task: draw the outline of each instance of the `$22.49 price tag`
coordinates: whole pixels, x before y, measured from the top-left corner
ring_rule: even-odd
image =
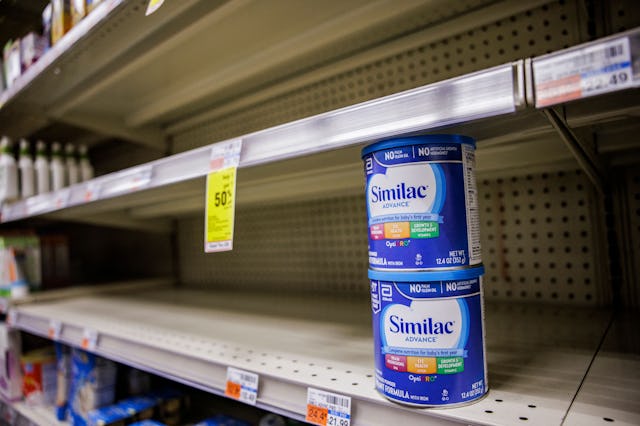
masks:
[[[305,420],[310,423],[322,426],[350,426],[351,414],[351,399],[350,397],[337,394],[312,388],[308,388],[307,401],[307,411]]]
[[[533,68],[535,84],[536,104],[538,108],[622,89],[638,85],[633,79],[630,44],[628,36],[589,46],[565,53],[533,61]]]
[[[205,206],[205,252],[230,251],[233,247],[233,236],[235,209],[236,175],[243,140],[238,139],[217,144],[212,147],[210,162],[211,171],[207,176],[207,182]]]
[[[225,391],[225,395],[231,398],[253,405],[255,405],[257,401],[257,397],[259,376],[257,374],[248,372],[238,369],[232,367],[228,367]]]

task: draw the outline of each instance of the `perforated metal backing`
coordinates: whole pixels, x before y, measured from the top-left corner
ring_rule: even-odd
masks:
[[[610,287],[606,278],[606,251],[600,241],[602,226],[598,219],[597,213],[601,208],[584,173],[576,171],[529,175],[507,178],[483,179],[479,181],[483,258],[486,267],[485,292],[488,298],[503,300],[540,300],[570,304],[588,304],[605,305],[610,303],[611,295]]]
[[[620,203],[621,209],[618,213],[618,219],[619,225],[617,230],[620,243],[619,247],[623,270],[621,294],[621,302],[624,306],[640,308],[640,291],[638,287],[640,276],[640,164],[623,171],[622,176],[623,182],[621,186],[622,190],[619,195],[622,199]]]
[[[234,251],[207,255],[203,253],[203,216],[180,221],[178,234],[182,282],[191,285],[210,287],[214,285],[226,288],[253,290],[269,288],[275,291],[325,293],[334,292],[342,297],[367,294],[367,235],[366,212],[363,197],[347,197],[282,205],[263,205],[237,209],[234,231]]]
[[[634,0],[609,0],[607,2],[610,24],[610,32],[615,33],[632,29],[640,25],[640,10],[638,7],[638,2]]]
[[[355,66],[351,70],[321,80],[309,85],[225,116],[210,120],[174,135],[174,150],[182,151],[206,144],[364,101],[420,86],[518,59],[542,54],[573,45],[585,40],[586,30],[580,20],[576,1],[555,1],[543,6],[503,19],[484,24],[451,37],[430,42],[398,54],[394,53],[384,59]],[[429,31],[429,27],[423,30],[426,35]]]
[[[498,179],[479,179],[483,253],[483,260],[486,267],[485,294],[488,300],[539,301],[581,305],[608,305],[611,297],[602,259],[607,259],[598,238],[601,227],[595,218],[598,207],[587,178],[580,172],[572,171]],[[179,224],[179,248],[182,282],[189,286],[243,290],[269,289],[284,292],[328,293],[341,297],[368,297],[367,272],[368,265],[366,211],[363,195],[289,204],[239,207],[236,214],[234,251],[225,253],[203,254],[203,220],[202,216],[181,220]]]

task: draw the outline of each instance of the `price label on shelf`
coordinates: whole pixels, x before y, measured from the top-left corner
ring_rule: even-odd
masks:
[[[307,411],[305,420],[310,423],[323,426],[350,426],[351,414],[351,399],[350,397],[312,388],[308,388],[307,401]]]
[[[0,215],[1,221],[8,221],[21,218],[26,214],[26,203],[18,202],[10,204],[6,204],[2,206],[2,210]]]
[[[634,83],[631,62],[631,56],[629,38],[625,37],[575,50],[570,52],[534,60],[533,65],[536,99],[536,107],[542,107],[622,89],[637,85],[639,82]]]
[[[98,335],[97,331],[91,329],[85,328],[83,332],[83,336],[81,342],[81,348],[85,350],[91,351],[95,351],[97,345],[98,339]]]
[[[242,139],[238,139],[217,144],[212,147],[210,159],[210,172],[207,176],[205,208],[205,252],[230,251],[233,247],[233,238],[236,192],[236,177],[242,146]]]
[[[10,327],[15,327],[17,323],[18,313],[15,309],[11,309],[9,308],[7,312],[6,319],[6,324]]]
[[[62,209],[67,207],[68,205],[71,192],[69,188],[66,188],[59,190],[54,193],[53,202],[53,209]]]
[[[84,197],[84,202],[90,202],[99,199],[100,195],[101,185],[97,182],[90,182],[86,184],[85,189]]]
[[[99,192],[98,196],[101,198],[106,198],[136,191],[146,188],[151,182],[153,175],[153,165],[144,165],[126,170],[107,177],[101,178],[100,182],[95,184],[99,185]]]
[[[164,0],[150,0],[147,7],[145,14],[145,16],[149,16],[155,12],[164,4]]]
[[[225,395],[229,397],[251,405],[255,405],[257,400],[258,384],[259,378],[257,374],[230,367],[228,366],[225,390]]]
[[[60,338],[61,333],[62,329],[62,325],[60,321],[55,320],[51,320],[49,323],[48,330],[48,338],[54,341],[58,341]]]
[[[26,215],[35,215],[50,211],[67,207],[71,193],[69,188],[64,188],[53,192],[42,194],[27,198],[25,204],[26,204],[25,211]]]

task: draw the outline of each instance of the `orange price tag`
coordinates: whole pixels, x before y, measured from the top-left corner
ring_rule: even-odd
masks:
[[[242,387],[240,384],[231,381],[227,381],[226,384],[225,395],[231,398],[236,399],[240,399]]]
[[[305,421],[309,422],[317,425],[326,426],[327,422],[328,413],[328,409],[316,406],[311,404],[307,404],[307,411]]]
[[[59,340],[62,326],[60,322],[55,320],[51,320],[49,324],[48,331],[48,335],[49,339],[56,341]]]
[[[88,329],[84,329],[83,336],[81,340],[81,348],[85,350],[91,351],[95,351],[97,346],[98,337],[98,333],[94,330]]]

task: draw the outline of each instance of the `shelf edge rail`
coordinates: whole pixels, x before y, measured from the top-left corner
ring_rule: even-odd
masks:
[[[239,167],[247,167],[346,147],[392,136],[430,131],[448,126],[511,113],[525,107],[524,78],[524,61],[520,60],[466,75],[413,89],[241,136],[243,147]],[[141,190],[159,187],[204,176],[209,172],[209,156],[215,143],[100,177],[56,191],[5,204],[2,208],[0,222],[10,222],[100,200],[116,197]]]

